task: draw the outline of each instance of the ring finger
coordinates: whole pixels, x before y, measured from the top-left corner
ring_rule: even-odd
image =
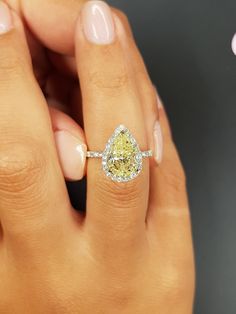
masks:
[[[77,25],[76,40],[76,58],[82,93],[85,132],[89,149],[95,151],[103,151],[108,140],[116,128],[121,124],[125,125],[131,132],[142,150],[148,150],[146,130],[143,115],[141,100],[133,68],[126,53],[127,49],[125,30],[116,15],[112,15],[110,8],[104,3],[100,1],[90,1],[83,7],[81,18]],[[148,204],[149,188],[149,173],[148,160],[143,158],[143,169],[137,177],[127,182],[115,182],[102,171],[102,159],[90,159],[88,163],[87,176],[88,181],[87,192],[87,225],[91,233],[96,235],[96,239],[101,239],[104,244],[105,229],[109,234],[109,240],[114,239],[122,240],[122,236],[117,237],[117,232],[121,235],[125,231],[132,244],[140,245],[140,236],[144,236],[145,224],[145,218]],[[114,160],[109,169],[112,178],[132,175],[136,176],[137,172],[135,167],[126,167],[123,162],[122,170]],[[132,148],[128,145],[128,150],[132,155]],[[124,137],[121,141],[128,139]]]

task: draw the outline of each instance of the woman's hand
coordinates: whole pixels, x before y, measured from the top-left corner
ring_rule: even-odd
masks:
[[[8,15],[6,6],[0,3],[0,22],[2,33],[0,37],[0,216],[2,226],[0,249],[0,313],[55,313],[59,314],[122,313],[161,313],[188,314],[192,311],[194,287],[194,269],[190,221],[184,175],[172,138],[165,113],[156,95],[132,36],[126,18],[120,14],[111,13],[106,4],[91,0],[83,9],[77,21],[75,39],[76,60],[83,101],[83,115],[87,144],[90,150],[103,150],[108,138],[119,124],[124,124],[130,129],[143,150],[150,148],[156,153],[152,161],[145,160],[142,172],[135,180],[125,183],[116,183],[107,178],[101,170],[101,159],[89,159],[87,167],[87,204],[85,217],[75,212],[71,206],[58,159],[46,100],[33,74],[29,51],[21,22],[15,13]],[[164,146],[163,155],[161,151],[162,137],[160,129],[162,129]],[[69,143],[61,141],[60,146],[63,155],[63,145]],[[65,133],[70,137],[70,129]]]

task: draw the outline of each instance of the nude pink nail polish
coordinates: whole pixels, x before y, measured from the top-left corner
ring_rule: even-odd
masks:
[[[163,104],[161,99],[160,98],[159,94],[157,92],[157,103],[158,109],[163,109]]]
[[[157,164],[160,164],[162,162],[163,156],[163,137],[160,123],[158,122],[160,121],[156,121],[155,125],[154,126],[153,136],[154,138],[154,158]]]
[[[104,45],[109,44],[113,42],[115,37],[115,30],[114,23],[111,10],[109,6],[105,2],[101,1],[89,1],[83,6],[82,13],[82,21],[84,33],[88,41],[92,43],[100,45]]]
[[[235,55],[236,55],[236,32],[235,35],[234,35],[232,40],[232,44],[231,47],[232,45],[232,50]]]
[[[13,26],[12,22],[12,18],[11,13],[8,7],[5,3],[1,1],[0,4],[0,34],[2,34],[6,33],[11,30]]]
[[[54,133],[58,153],[62,169],[66,178],[73,181],[82,179],[84,175],[84,171],[85,167],[86,159],[87,146],[78,138],[73,135],[67,131],[58,131]]]

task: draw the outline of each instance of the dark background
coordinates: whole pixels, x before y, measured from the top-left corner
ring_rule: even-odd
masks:
[[[197,285],[195,314],[236,314],[236,59],[231,50],[231,40],[236,30],[236,0],[114,0],[109,3],[122,9],[128,16],[153,81],[157,86],[171,121],[175,140],[178,147],[187,173],[189,194],[191,208],[197,271]]]

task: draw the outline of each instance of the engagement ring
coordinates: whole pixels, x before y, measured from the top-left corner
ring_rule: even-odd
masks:
[[[142,169],[143,159],[144,158],[152,157],[152,150],[145,151],[141,151],[135,139],[132,135],[130,131],[125,126],[121,125],[115,129],[113,134],[107,143],[104,152],[92,151],[87,151],[87,158],[102,158],[102,166],[106,176],[117,182],[126,182],[132,180],[138,176]]]

